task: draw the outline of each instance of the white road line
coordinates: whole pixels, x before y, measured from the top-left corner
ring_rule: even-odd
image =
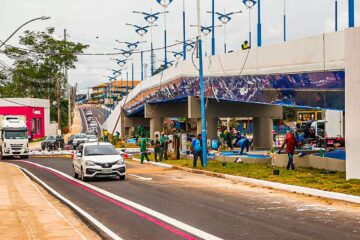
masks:
[[[17,167],[25,172],[38,182],[41,185],[55,196],[67,204],[76,211],[84,217],[91,222],[97,227],[100,229],[110,237],[115,240],[122,240],[122,238],[108,228],[88,213],[78,206],[60,194],[55,190],[49,186],[29,171],[27,169],[17,166]],[[50,169],[54,171],[56,170],[52,169]],[[41,166],[45,168],[47,167]]]
[[[19,160],[19,162],[24,162],[38,166],[52,171],[57,173],[66,178],[76,182],[93,190],[98,192],[111,198],[145,213],[163,221],[180,229],[200,238],[208,240],[219,240],[223,239],[203,231],[173,218],[156,211],[134,202],[124,198],[102,189],[87,183],[74,178],[62,172],[52,168],[39,164],[28,161]]]
[[[148,178],[139,176],[134,174],[127,174],[131,176],[132,176],[141,180],[147,181],[151,181],[152,179],[153,178]]]
[[[20,171],[22,175],[24,175],[30,182],[30,183],[36,190],[40,195],[48,204],[64,221],[68,223],[68,224],[81,238],[85,240],[87,239],[79,230],[75,228],[63,214],[50,202],[40,190],[34,183],[34,182],[30,180],[26,174],[25,175],[24,171]],[[13,164],[11,165],[15,166],[20,169],[18,165]]]

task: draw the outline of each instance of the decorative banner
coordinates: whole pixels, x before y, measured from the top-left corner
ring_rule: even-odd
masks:
[[[345,71],[329,71],[325,72],[290,74],[264,75],[246,76],[205,77],[205,96],[209,98],[214,98],[220,100],[267,104],[286,106],[291,106],[340,110],[344,110],[345,102]],[[185,99],[189,96],[199,96],[199,85],[198,78],[194,77],[177,79],[146,91],[128,103],[124,108],[127,115],[132,115],[143,111],[144,103],[157,103],[171,101],[176,101]]]

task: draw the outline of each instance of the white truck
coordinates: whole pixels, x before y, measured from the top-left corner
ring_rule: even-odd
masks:
[[[9,157],[13,157],[18,156],[23,159],[29,158],[29,147],[28,130],[26,124],[24,120],[22,120],[20,116],[1,116],[0,125],[0,158],[5,159]]]

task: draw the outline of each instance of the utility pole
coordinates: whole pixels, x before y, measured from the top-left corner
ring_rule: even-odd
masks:
[[[65,85],[67,90],[68,96],[68,130],[70,133],[72,124],[71,123],[72,119],[71,114],[71,90],[70,86],[68,82],[68,72],[66,67],[64,64],[64,71],[65,81]],[[65,28],[64,30],[64,36],[65,50],[66,50],[67,32]]]
[[[60,79],[61,78],[57,77],[56,82],[56,94],[58,114],[58,130],[61,130],[61,105],[60,98],[61,94]]]

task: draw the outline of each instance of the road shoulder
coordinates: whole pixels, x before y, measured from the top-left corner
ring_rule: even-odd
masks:
[[[0,209],[0,219],[6,219],[0,226],[0,230],[2,234],[2,239],[93,239],[101,239],[92,231],[69,209],[63,205],[56,199],[50,195],[43,189],[29,179],[22,171],[12,164],[2,162],[0,165],[0,173],[2,177],[0,179],[0,202],[2,203]]]

